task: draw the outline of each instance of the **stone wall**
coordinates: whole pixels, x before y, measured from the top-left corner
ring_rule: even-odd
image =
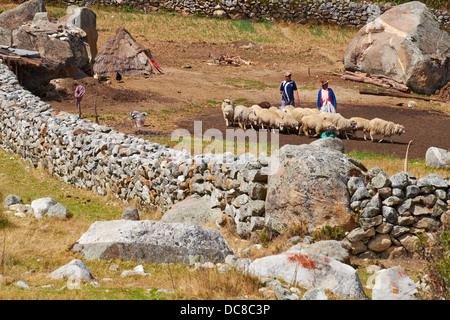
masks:
[[[372,3],[364,1],[360,3],[353,2],[346,0],[267,0],[263,1],[227,0],[177,0],[171,1],[141,0],[60,0],[58,2],[83,6],[93,5],[112,6],[152,12],[160,10],[167,10],[187,14],[196,14],[220,18],[245,19],[256,21],[282,21],[303,24],[325,24],[360,28],[396,4],[390,3]],[[431,9],[438,20],[446,30],[450,31],[450,12],[441,10]]]
[[[101,195],[109,193],[124,201],[136,200],[142,204],[155,205],[164,210],[193,194],[210,196],[212,207],[219,208],[236,222],[237,233],[246,238],[254,231],[263,229],[265,225],[265,202],[268,183],[270,159],[266,154],[236,156],[230,153],[192,156],[187,151],[180,151],[133,136],[124,134],[87,120],[78,119],[78,115],[58,111],[21,87],[15,75],[4,65],[0,63],[0,143],[3,149],[19,155],[35,167],[41,167],[62,180],[77,187],[94,191]],[[380,169],[371,169],[365,177],[353,177],[347,182],[351,206],[359,220],[360,228],[355,229],[347,235],[354,254],[383,254],[404,253],[409,250],[415,233],[421,230],[427,231],[449,220],[450,181],[434,175],[419,180],[404,172],[390,178]]]

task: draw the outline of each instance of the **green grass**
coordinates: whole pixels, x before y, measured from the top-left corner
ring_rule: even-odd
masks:
[[[30,204],[33,200],[44,197],[51,197],[57,201],[62,203],[75,218],[85,219],[88,221],[103,220],[107,220],[120,217],[122,212],[120,207],[106,205],[104,199],[86,190],[81,190],[65,183],[61,180],[54,178],[47,172],[42,169],[36,169],[29,163],[20,159],[17,155],[12,154],[0,149],[0,182],[0,192],[4,197],[10,194],[15,194],[20,196],[25,204]]]
[[[233,87],[242,88],[246,90],[263,90],[267,88],[275,88],[279,86],[275,85],[269,85],[264,83],[264,82],[256,80],[252,80],[239,78],[229,78],[225,79],[225,84],[233,86]]]

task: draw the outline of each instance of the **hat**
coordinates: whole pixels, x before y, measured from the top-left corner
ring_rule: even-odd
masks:
[[[328,84],[328,80],[323,78],[322,78],[320,82],[321,82],[322,85]]]
[[[286,72],[285,75],[285,77],[287,77],[291,76],[291,73],[290,72]]]

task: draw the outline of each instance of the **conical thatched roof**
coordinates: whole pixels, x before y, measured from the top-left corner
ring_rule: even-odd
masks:
[[[146,49],[134,39],[126,29],[122,25],[116,32],[116,33],[107,40],[98,51],[93,68],[95,73],[99,75],[111,76],[118,72],[125,76],[129,76],[154,73],[153,69],[154,67],[150,59],[152,58],[150,50]]]

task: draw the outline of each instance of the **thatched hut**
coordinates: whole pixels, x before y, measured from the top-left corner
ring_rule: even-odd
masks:
[[[125,76],[131,76],[154,73],[154,69],[157,70],[152,61],[152,56],[150,50],[145,48],[133,38],[129,32],[122,26],[117,30],[115,34],[108,39],[100,48],[96,57],[93,68],[95,74],[103,76],[111,76],[118,72]]]

